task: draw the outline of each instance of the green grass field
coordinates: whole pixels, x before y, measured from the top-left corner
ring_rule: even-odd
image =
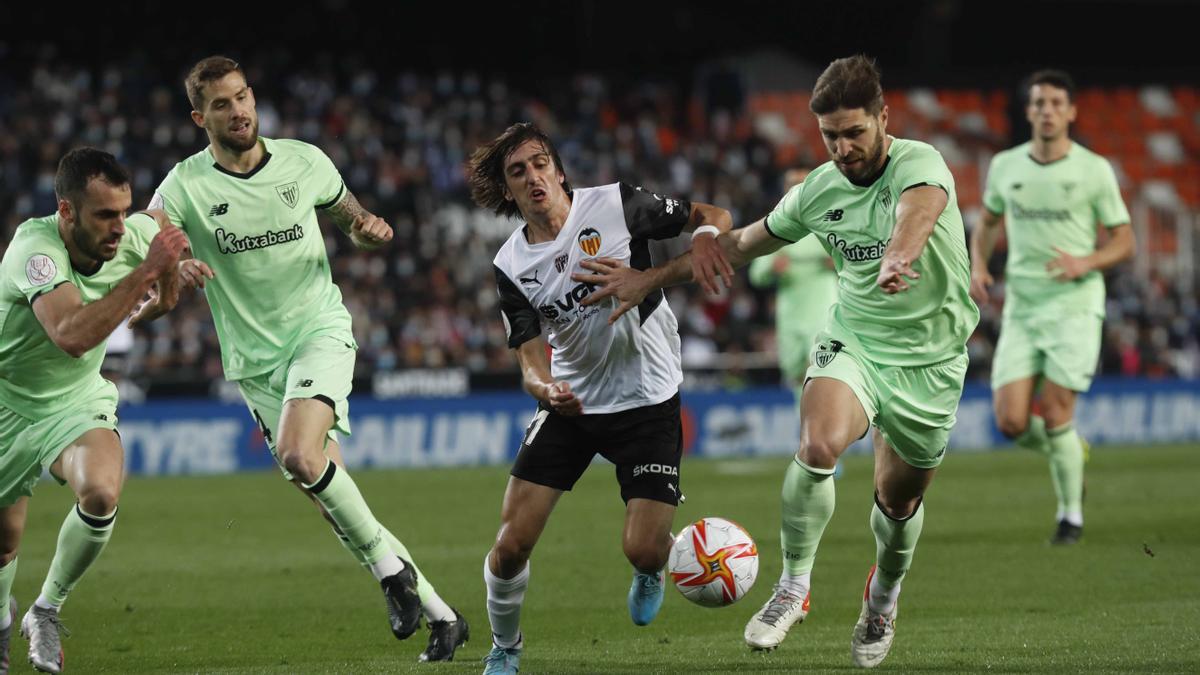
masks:
[[[473,636],[453,664],[417,665],[426,630],[401,643],[390,637],[377,584],[349,558],[307,500],[273,473],[203,478],[132,479],[127,485],[114,540],[64,608],[63,619],[74,634],[64,642],[68,673],[206,672],[255,673],[478,672],[489,642],[481,564],[496,529],[505,468],[357,473],[357,479],[377,515],[408,545],[443,596],[470,619]],[[949,455],[928,496],[925,532],[901,597],[897,637],[885,670],[955,672],[1200,672],[1200,510],[1196,505],[1200,447],[1096,449],[1088,466],[1087,528],[1082,544],[1064,550],[1047,546],[1054,506],[1045,460],[1026,452]],[[731,608],[707,609],[690,604],[671,588],[656,623],[641,629],[630,624],[624,602],[631,572],[619,549],[622,507],[610,466],[597,464],[561,503],[535,554],[523,618],[526,644],[522,673],[663,673],[828,671],[850,669],[849,641],[875,545],[867,523],[871,500],[869,459],[852,456],[837,486],[839,502],[816,562],[811,615],[773,654],[750,653],[741,641],[744,622],[769,595],[778,570],[779,489],[787,459],[685,462],[682,477],[687,500],[676,520],[677,526],[706,514],[736,519],[756,536],[762,555],[759,581],[746,599]],[[46,482],[32,502],[15,591],[23,609],[35,598],[71,497],[66,490]],[[14,638],[12,672],[29,672],[25,640]]]

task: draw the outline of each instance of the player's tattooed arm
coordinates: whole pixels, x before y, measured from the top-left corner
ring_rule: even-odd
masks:
[[[352,192],[346,189],[339,201],[325,211],[338,228],[348,235],[356,247],[366,250],[373,250],[392,240],[393,234],[392,229],[383,219],[368,212],[359,202]]]

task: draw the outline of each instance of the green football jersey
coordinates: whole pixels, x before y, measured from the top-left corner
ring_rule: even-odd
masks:
[[[781,363],[786,373],[793,378],[802,376],[801,367],[807,360],[810,340],[825,327],[830,306],[836,301],[838,277],[834,269],[829,266],[830,256],[815,238],[806,238],[771,255],[757,258],[750,263],[749,277],[752,284],[761,288],[775,283],[778,287],[775,304],[776,334]],[[780,258],[787,259],[787,265],[781,274],[775,272],[775,261]]]
[[[969,296],[969,264],[962,219],[957,203],[954,179],[940,154],[929,144],[903,139],[892,139],[883,173],[866,188],[850,182],[831,161],[824,164],[788,192],[767,218],[766,225],[775,237],[794,242],[814,233],[833,260],[839,276],[838,300],[831,314],[831,331],[850,340],[873,362],[885,365],[918,366],[940,362],[960,355],[979,318],[979,310]],[[920,257],[911,265],[922,277],[907,281],[910,289],[890,296],[876,285],[882,256],[891,240],[898,201],[906,189],[929,184],[946,190],[949,199]]]
[[[261,163],[247,174],[237,174],[220,168],[207,148],[177,164],[159,186],[152,206],[160,206],[188,236],[194,256],[211,266],[216,277],[207,282],[205,290],[221,345],[223,366],[227,380],[238,380],[269,372],[289,359],[297,344],[308,336],[331,333],[352,344],[351,319],[337,286],[332,281],[328,258],[315,210],[331,207],[340,200],[346,187],[330,159],[317,147],[298,141],[260,138],[267,150]]]
[[[984,205],[991,213],[1004,216],[1008,250],[1005,274],[1005,316],[1033,316],[1054,317],[1069,313],[1091,313],[1102,317],[1104,313],[1105,289],[1102,272],[1094,271],[1069,282],[1059,282],[1045,265],[1058,257],[1054,246],[1076,256],[1087,256],[1096,249],[1097,223],[1109,228],[1129,223],[1130,217],[1122,198],[1112,166],[1106,159],[1074,142],[1065,158],[1043,165],[1031,157],[1032,141],[993,156],[986,180]]]
[[[64,283],[71,283],[77,287],[85,305],[102,298],[144,260],[151,241],[159,229],[157,223],[146,214],[135,214],[125,221],[126,229],[114,258],[106,262],[93,274],[87,275],[74,268],[58,229],[58,215],[28,220],[19,226],[0,263],[0,406],[30,419],[36,420],[72,406],[95,389],[87,385],[89,381],[99,381],[106,340],[76,359],[53,343],[33,312],[33,303],[37,297]]]

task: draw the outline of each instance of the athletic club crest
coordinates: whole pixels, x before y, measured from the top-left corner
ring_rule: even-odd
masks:
[[[582,250],[590,256],[594,256],[598,254],[601,244],[601,235],[595,228],[584,228],[578,236],[579,244]]]
[[[294,181],[286,184],[275,186],[277,193],[283,202],[290,208],[294,208],[298,200],[298,183]]]
[[[823,368],[828,366],[845,345],[837,340],[831,340],[827,345],[823,343],[818,346],[818,350],[815,355],[814,360],[817,366]]]
[[[28,259],[26,266],[26,273],[29,283],[33,286],[39,286],[48,282],[53,279],[57,272],[56,266],[52,259],[43,254],[35,254]]]

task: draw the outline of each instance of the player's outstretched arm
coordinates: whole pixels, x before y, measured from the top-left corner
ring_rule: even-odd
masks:
[[[988,264],[998,238],[1002,231],[1003,217],[984,208],[976,227],[971,233],[970,242],[971,274],[970,295],[981,307],[988,302],[988,288],[995,282],[988,270]]]
[[[593,274],[576,273],[571,276],[574,280],[602,286],[600,290],[589,295],[581,304],[591,305],[610,297],[616,298],[619,304],[608,320],[611,325],[626,312],[641,303],[649,292],[694,280],[690,250],[660,266],[641,271],[635,270],[614,259],[604,258],[583,261],[580,265]],[[722,234],[716,239],[732,268],[741,267],[754,258],[772,253],[788,243],[771,235],[762,219],[745,227]]]
[[[325,210],[336,226],[349,236],[355,247],[366,250],[374,250],[393,239],[393,229],[381,218],[366,211],[348,188],[337,203]]]
[[[546,342],[541,338],[535,338],[526,341],[515,349],[522,374],[523,385],[527,392],[540,402],[547,405],[557,413],[568,416],[583,414],[582,403],[571,390],[570,385],[564,381],[555,381],[551,373]]]
[[[886,293],[893,294],[906,290],[910,287],[904,278],[917,280],[921,275],[910,266],[918,259],[935,227],[936,221],[948,204],[948,195],[940,186],[922,185],[904,191],[901,195],[896,212],[896,221],[893,229],[891,242],[884,254],[876,284]]]
[[[1058,257],[1046,264],[1046,268],[1060,281],[1071,281],[1095,270],[1105,270],[1133,256],[1137,247],[1131,224],[1125,223],[1108,229],[1108,240],[1098,249],[1086,256],[1075,256],[1057,247],[1053,249]]]
[[[714,294],[719,292],[717,277],[721,278],[726,288],[731,288],[733,280],[733,268],[729,263],[719,242],[718,238],[732,229],[732,217],[728,210],[710,204],[693,202],[688,222],[683,231],[692,232],[691,263],[693,278],[708,292]]]
[[[187,238],[180,229],[172,227],[160,231],[153,239],[144,261],[102,298],[92,303],[84,304],[78,288],[69,283],[62,284],[53,290],[34,299],[32,307],[35,315],[52,341],[70,356],[78,358],[104,341],[160,279],[174,269],[180,254],[187,245]]]

